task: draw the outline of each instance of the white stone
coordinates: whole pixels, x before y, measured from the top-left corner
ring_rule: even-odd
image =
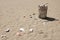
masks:
[[[20,32],[24,32],[25,31],[24,28],[20,28],[20,30],[19,28]]]
[[[8,28],[4,31],[9,32],[10,30],[10,28]]]
[[[33,29],[29,29],[29,32],[33,32]]]

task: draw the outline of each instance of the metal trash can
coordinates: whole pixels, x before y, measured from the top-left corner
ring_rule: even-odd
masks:
[[[43,4],[38,6],[39,8],[39,18],[42,18],[43,19],[47,17],[47,11],[48,7],[47,3],[45,4]]]

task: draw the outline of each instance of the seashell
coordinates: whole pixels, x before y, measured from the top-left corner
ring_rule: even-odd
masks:
[[[5,31],[5,32],[9,32],[10,30],[8,27]]]
[[[19,32],[23,32],[26,31],[22,28],[18,29],[21,31]]]

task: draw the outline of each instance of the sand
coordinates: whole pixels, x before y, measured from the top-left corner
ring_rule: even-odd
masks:
[[[0,0],[0,35],[0,40],[60,40],[60,0]],[[39,16],[38,8],[38,4],[39,5],[42,3],[48,3],[48,13],[47,14],[49,15],[47,16],[55,19],[59,19],[57,20],[49,21],[40,19],[38,16]],[[25,32],[22,36],[17,36],[16,33],[20,31],[19,30],[20,28],[24,28]],[[33,30],[33,32],[29,33],[29,29],[32,28]],[[5,32],[5,31],[8,27],[10,30],[9,32]],[[2,35],[7,35],[3,37],[1,37],[1,36]]]

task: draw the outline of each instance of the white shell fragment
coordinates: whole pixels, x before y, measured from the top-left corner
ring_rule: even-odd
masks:
[[[9,32],[10,30],[8,27],[5,31],[5,32]]]
[[[25,31],[24,28],[20,28],[20,30],[19,28],[20,32],[24,32]]]
[[[29,32],[33,32],[33,29],[29,29]]]

